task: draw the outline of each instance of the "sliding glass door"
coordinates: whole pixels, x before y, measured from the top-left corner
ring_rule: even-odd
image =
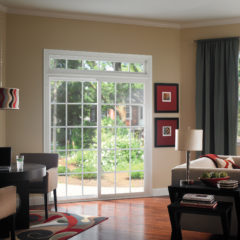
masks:
[[[150,191],[151,173],[151,133],[151,106],[149,98],[151,87],[146,84],[148,79],[145,75],[134,75],[114,73],[108,74],[94,74],[90,71],[79,72],[65,71],[60,72],[51,68],[52,64],[48,52],[44,58],[51,70],[45,72],[45,102],[44,106],[45,118],[45,152],[57,152],[59,156],[59,174],[57,191],[59,199],[113,198],[124,196],[148,195]],[[63,62],[61,57],[58,63]]]

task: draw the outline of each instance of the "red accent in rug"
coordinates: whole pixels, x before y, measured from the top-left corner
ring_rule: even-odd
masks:
[[[69,213],[53,212],[49,212],[49,218],[45,221],[44,215],[44,211],[40,210],[30,210],[30,228],[28,229],[17,231],[16,236],[16,240],[31,240],[44,239],[65,240],[70,238],[98,224],[108,219],[109,218],[103,217],[94,217]]]

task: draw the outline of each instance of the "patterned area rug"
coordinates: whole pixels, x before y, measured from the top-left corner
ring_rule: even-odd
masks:
[[[44,211],[40,210],[30,210],[30,228],[26,230],[20,230],[16,232],[16,239],[21,240],[35,240],[39,239],[44,240],[65,240],[70,238],[108,219],[109,218],[103,217],[93,217],[89,216],[57,212],[50,212],[47,221],[45,218]]]

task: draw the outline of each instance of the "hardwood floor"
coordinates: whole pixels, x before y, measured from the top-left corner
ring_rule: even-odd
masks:
[[[58,211],[63,212],[68,212],[87,215],[109,217],[109,219],[96,226],[95,226],[72,238],[71,240],[171,240],[171,228],[167,210],[167,206],[170,202],[169,198],[165,197],[153,197],[151,198],[144,198],[132,199],[116,200],[100,201],[84,202],[65,204],[58,204]],[[213,239],[210,234],[186,231],[182,231],[183,235],[183,240],[208,240]],[[49,206],[53,212],[54,211],[54,207]],[[219,238],[214,238],[215,240]]]

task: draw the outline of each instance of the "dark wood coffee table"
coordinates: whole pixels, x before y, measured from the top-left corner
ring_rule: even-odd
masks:
[[[32,180],[41,178],[46,175],[46,167],[45,165],[37,164],[24,164],[24,167],[22,171],[18,171],[16,167],[16,165],[12,165],[10,171],[0,171],[0,187],[8,186],[11,185],[15,185],[17,188],[17,192],[19,196],[19,208],[17,209],[16,220],[16,229],[25,229],[29,228],[29,196],[28,185],[29,181],[33,181]],[[2,220],[1,222],[0,220],[0,230],[5,229],[5,227],[4,227],[6,223]]]
[[[240,239],[240,187],[239,187],[235,189],[228,190],[230,189],[220,189],[216,187],[207,186],[201,182],[196,181],[194,184],[190,185],[181,184],[181,182],[175,185],[172,185],[168,187],[169,195],[171,202],[172,203],[176,202],[182,199],[183,195],[187,193],[199,193],[210,194],[220,196],[228,196],[233,197],[237,219],[237,239]]]

